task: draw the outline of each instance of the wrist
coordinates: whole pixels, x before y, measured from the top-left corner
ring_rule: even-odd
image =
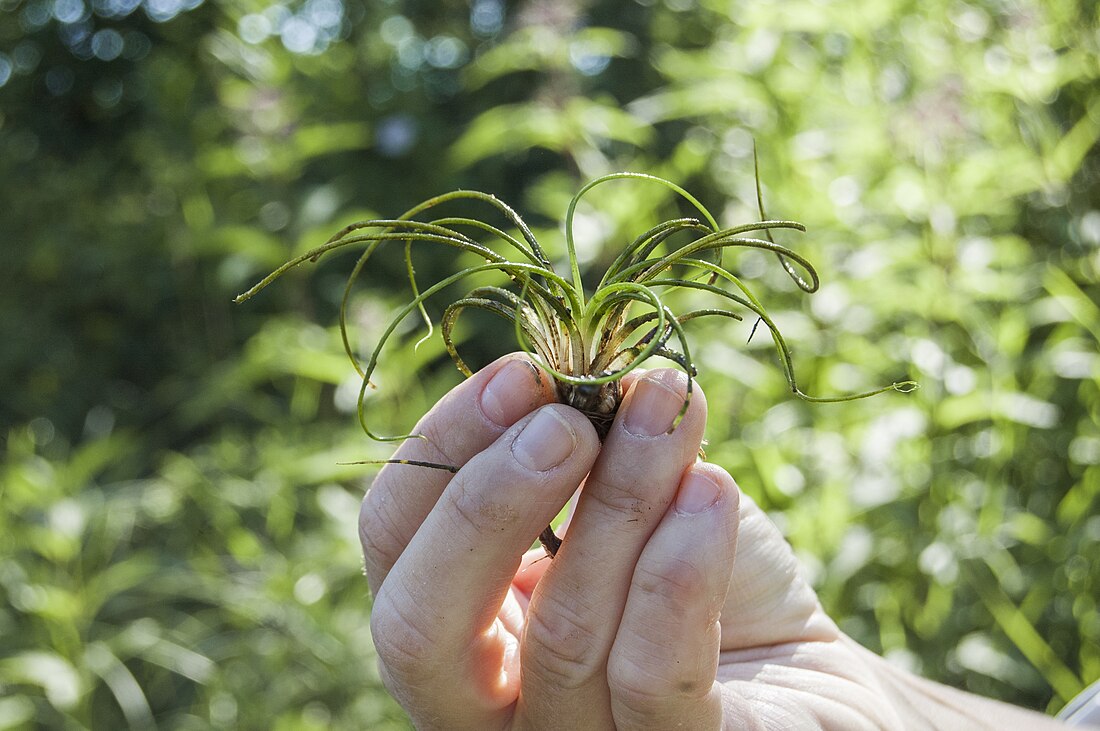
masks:
[[[958,729],[1000,731],[1015,729],[1022,731],[1053,731],[1066,728],[1063,723],[1037,712],[980,696],[919,677],[899,667],[861,646],[850,638],[844,636],[842,640],[872,669],[882,692],[901,720],[906,731],[936,731],[946,729]]]

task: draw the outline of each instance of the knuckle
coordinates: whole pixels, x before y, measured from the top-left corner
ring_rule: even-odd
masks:
[[[574,605],[543,595],[537,610],[529,613],[525,629],[523,666],[534,676],[549,687],[565,692],[576,690],[589,684],[595,677],[603,672],[605,653],[602,643],[592,630],[585,626]]]
[[[369,488],[361,502],[358,520],[358,534],[365,554],[369,554],[378,547],[379,539],[379,534],[383,529],[384,523],[381,519],[379,501],[374,490]]]
[[[493,532],[502,532],[519,519],[519,512],[516,507],[505,500],[494,497],[493,491],[485,489],[486,485],[482,483],[474,484],[466,480],[458,480],[452,483],[453,495],[451,502],[455,516],[461,523],[463,528],[470,531],[475,536]]]
[[[450,466],[461,467],[466,460],[457,457],[465,451],[459,441],[459,436],[467,433],[460,429],[455,429],[453,424],[442,424],[440,420],[428,418],[417,426],[416,433],[422,437],[406,442],[414,453],[416,459]]]
[[[646,496],[652,493],[648,481],[644,479],[624,481],[590,477],[585,492],[587,502],[596,504],[606,513],[613,515],[629,515],[630,522],[648,523],[660,515],[655,513],[658,506]]]
[[[669,702],[675,700],[692,701],[701,700],[708,694],[714,679],[696,667],[684,667],[679,663],[669,663],[666,658],[642,652],[628,653],[613,652],[608,663],[608,684],[612,695],[618,705],[641,717],[647,717],[668,706]]]
[[[391,592],[383,590],[376,599],[371,612],[370,629],[379,662],[394,683],[407,684],[426,675],[433,665],[438,643],[400,611],[398,603],[393,600]]]
[[[655,562],[643,562],[636,568],[632,582],[632,593],[637,592],[639,597],[648,604],[657,604],[661,609],[678,614],[695,605],[704,595],[708,588],[708,583],[701,569],[689,560],[667,557]]]
[[[640,715],[645,715],[656,710],[668,702],[670,685],[667,679],[659,677],[639,662],[618,659],[613,655],[608,668],[608,684],[612,695],[616,703]]]
[[[386,664],[381,658],[376,656],[375,661],[378,676],[387,692],[403,705],[407,707],[411,705],[408,690],[400,681],[393,676]]]
[[[385,500],[384,493],[372,489],[367,491],[361,504],[358,525],[358,532],[365,559],[369,564],[379,564],[392,563],[403,547],[398,528],[394,524]]]

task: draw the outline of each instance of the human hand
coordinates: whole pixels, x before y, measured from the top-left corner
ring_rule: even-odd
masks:
[[[721,468],[696,461],[706,417],[706,401],[697,388],[683,420],[671,434],[667,432],[682,404],[687,377],[673,370],[653,371],[623,383],[628,393],[603,446],[583,414],[553,402],[553,387],[545,374],[520,356],[508,356],[485,368],[448,394],[416,427],[427,439],[409,439],[395,457],[456,465],[458,474],[387,464],[364,499],[360,522],[367,577],[375,597],[371,625],[384,682],[420,728],[462,729],[979,728],[999,712],[1025,713],[908,676],[844,637],[822,610],[782,535]],[[563,548],[552,562],[529,545],[584,482]],[[949,710],[929,716],[932,706]]]

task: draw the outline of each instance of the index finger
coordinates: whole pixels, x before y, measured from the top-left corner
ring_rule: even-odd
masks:
[[[461,467],[474,456],[487,448],[511,426],[538,407],[556,400],[551,381],[544,371],[521,353],[503,357],[479,371],[447,394],[418,423],[413,433],[425,437],[408,439],[396,452],[393,458]],[[368,581],[372,591],[376,593],[392,567],[440,497],[454,474],[445,470],[388,463],[379,473],[365,495],[360,512],[359,529]]]

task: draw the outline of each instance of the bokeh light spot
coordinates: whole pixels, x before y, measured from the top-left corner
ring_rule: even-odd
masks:
[[[491,37],[500,32],[503,27],[504,17],[504,6],[500,0],[475,0],[470,10],[470,27],[475,34],[482,37]]]
[[[91,42],[91,48],[94,55],[101,61],[111,61],[119,57],[122,53],[124,46],[124,42],[120,33],[113,29],[108,28],[97,31],[92,37]]]
[[[53,15],[59,22],[70,24],[78,22],[86,17],[87,10],[82,0],[55,0],[53,7]]]
[[[419,133],[417,122],[412,116],[404,114],[398,114],[384,118],[378,125],[375,135],[375,143],[379,153],[383,156],[393,158],[402,156],[412,149],[418,139]]]
[[[261,14],[249,14],[242,17],[238,24],[238,35],[246,42],[252,44],[259,44],[266,40],[271,34],[273,29],[270,20],[265,16]]]

